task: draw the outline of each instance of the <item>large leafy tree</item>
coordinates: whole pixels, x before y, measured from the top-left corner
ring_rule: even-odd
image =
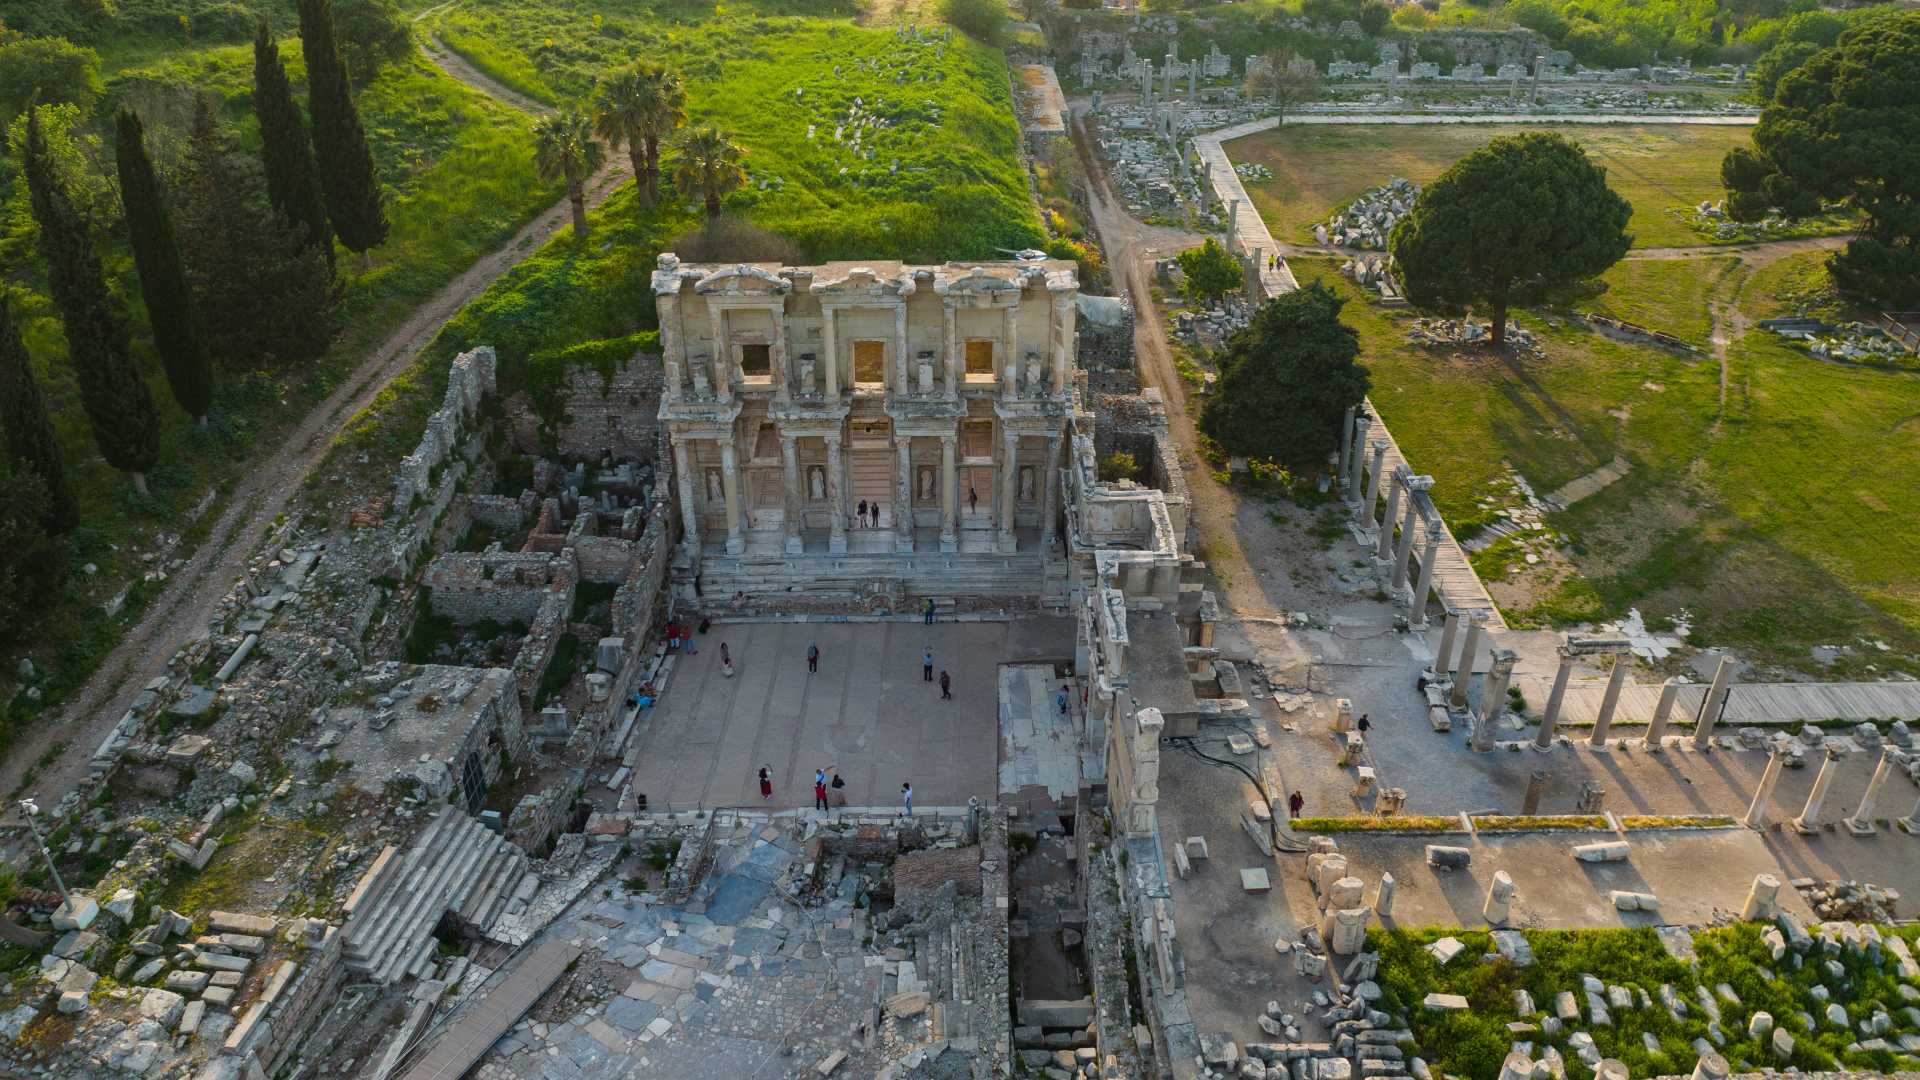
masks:
[[[746,173],[742,163],[744,152],[716,127],[701,125],[687,130],[677,142],[673,176],[676,186],[683,193],[703,200],[709,225],[719,220],[723,198],[746,183]]]
[[[410,20],[391,0],[335,0],[332,9],[333,23],[342,54],[355,85],[363,87],[370,83],[386,65],[403,60],[412,54],[414,47]]]
[[[336,40],[330,0],[299,0],[299,16],[303,53],[307,65],[310,106],[313,122],[312,140],[332,231],[348,249],[364,256],[387,238],[390,228],[370,148],[355,105],[347,69]]]
[[[1245,91],[1249,97],[1265,98],[1274,108],[1279,122],[1283,123],[1286,114],[1318,97],[1321,90],[1321,83],[1312,61],[1298,56],[1290,49],[1280,48],[1268,52],[1251,65],[1245,81]]]
[[[641,195],[646,206],[656,205],[658,194],[660,141],[686,121],[686,99],[684,85],[676,72],[658,65],[636,64],[614,74],[598,83],[592,107],[592,116],[597,133],[612,148],[625,143]]]
[[[1723,165],[1723,180],[1730,189],[1729,210],[1736,218],[1753,219],[1776,207],[1793,216],[1817,210],[1820,200],[1843,200],[1865,214],[1861,230],[1828,263],[1832,278],[1842,289],[1883,304],[1902,307],[1920,304],[1920,12],[1879,18],[1845,31],[1832,48],[1821,50],[1781,77],[1753,135],[1754,151],[1734,150]]]
[[[254,42],[254,110],[259,121],[268,197],[274,209],[303,229],[309,242],[323,251],[330,269],[333,261],[332,234],[307,128],[292,94],[290,83],[267,22],[263,18],[257,26]]]
[[[93,50],[56,36],[15,38],[10,41],[0,29],[0,118],[6,118],[23,111],[31,104],[71,103],[88,110],[103,92],[98,56]]]
[[[1491,316],[1493,345],[1504,345],[1509,305],[1535,302],[1555,290],[1602,273],[1625,255],[1632,241],[1626,230],[1632,207],[1607,186],[1604,168],[1592,162],[1578,145],[1556,133],[1530,132],[1496,139],[1458,161],[1422,191],[1408,215],[1394,227],[1388,244],[1411,302],[1423,307],[1457,310],[1469,306],[1483,307]]]
[[[64,331],[82,402],[100,452],[110,465],[128,473],[140,494],[147,494],[145,474],[158,461],[160,420],[147,388],[130,358],[127,321],[108,287],[87,226],[54,173],[36,111],[30,112],[22,157],[33,210],[40,227],[40,249],[49,267],[49,290],[63,317]]]
[[[339,293],[320,247],[307,242],[305,229],[272,210],[262,193],[259,171],[233,149],[218,129],[208,99],[202,94],[196,101],[175,213],[190,283],[206,324],[209,352],[222,366],[247,370],[267,362],[308,359],[325,350]]]
[[[40,526],[49,534],[66,534],[79,522],[78,506],[64,466],[64,455],[57,440],[22,337],[5,296],[0,293],[0,422],[14,469],[28,471],[40,479],[44,502]]]
[[[1317,280],[1302,289],[1273,298],[1256,310],[1248,326],[1233,334],[1226,343],[1218,385],[1203,407],[1199,426],[1232,454],[1272,459],[1295,470],[1320,465],[1337,445],[1345,410],[1363,401],[1371,384],[1367,370],[1358,363],[1358,334],[1338,317],[1346,300]]]
[[[212,395],[212,379],[204,324],[192,293],[166,201],[145,144],[143,124],[133,111],[122,109],[117,121],[116,160],[135,261],[154,337],[173,396],[183,410],[204,426]]]
[[[1184,277],[1184,289],[1190,296],[1212,303],[1243,285],[1245,278],[1244,270],[1239,260],[1216,240],[1209,236],[1202,245],[1182,252],[1177,258]]]
[[[545,182],[564,181],[572,207],[573,229],[576,238],[585,238],[589,228],[586,214],[585,183],[603,162],[604,151],[594,132],[594,125],[585,113],[572,109],[567,109],[544,116],[535,125],[535,166],[538,174]]]

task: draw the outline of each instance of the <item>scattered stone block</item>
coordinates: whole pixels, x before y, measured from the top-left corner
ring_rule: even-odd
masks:
[[[210,1007],[224,1010],[228,1008],[236,992],[233,988],[217,987],[210,987],[201,994],[201,1000]]]
[[[1462,1011],[1471,1008],[1467,998],[1461,995],[1453,994],[1429,993],[1423,1000],[1423,1007],[1430,1011]]]
[[[1572,850],[1573,855],[1578,861],[1594,863],[1624,861],[1630,858],[1632,846],[1626,841],[1610,841],[1575,846]]]
[[[815,1071],[820,1077],[829,1077],[847,1057],[847,1053],[843,1050],[836,1050],[816,1064]]]
[[[233,933],[264,937],[272,937],[278,925],[278,921],[270,917],[222,911],[213,911],[208,914],[209,929],[216,933]]]
[[[1465,948],[1464,944],[1458,940],[1449,936],[1437,940],[1427,945],[1426,949],[1438,964],[1445,965],[1460,954]]]
[[[1771,1045],[1774,1054],[1777,1059],[1784,1062],[1791,1058],[1795,1047],[1795,1039],[1785,1029],[1776,1027],[1772,1032]]]
[[[184,994],[197,994],[207,988],[210,978],[209,972],[201,971],[177,970],[168,974],[164,983],[165,988]]]
[[[1270,891],[1271,885],[1267,871],[1263,868],[1241,868],[1240,875],[1243,891],[1251,893],[1265,893]]]
[[[172,1031],[179,1021],[185,1008],[185,999],[178,994],[164,989],[150,989],[142,997],[139,1010],[141,1016],[159,1023],[165,1030]]]
[[[1210,858],[1208,843],[1205,836],[1188,836],[1183,844],[1190,859],[1201,860]]]
[[[58,1000],[57,1009],[61,1014],[74,1015],[84,1012],[88,1007],[88,995],[86,991],[74,990],[62,992]]]
[[[89,928],[98,916],[100,909],[98,903],[90,897],[75,893],[58,907],[51,916],[54,929],[61,931],[83,931]]]
[[[1428,865],[1437,868],[1454,869],[1465,868],[1472,863],[1472,853],[1469,848],[1445,845],[1426,845],[1425,852]]]

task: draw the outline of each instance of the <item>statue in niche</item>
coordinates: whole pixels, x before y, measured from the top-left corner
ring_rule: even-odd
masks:
[[[799,372],[800,392],[804,394],[810,394],[815,392],[817,388],[816,379],[816,358],[814,353],[802,353],[799,359]]]
[[[815,501],[823,501],[826,497],[826,472],[823,466],[809,466],[807,473],[809,498]]]
[[[1019,471],[1019,496],[1022,501],[1032,501],[1034,497],[1035,479],[1035,469],[1030,466],[1022,466]]]
[[[1037,353],[1029,352],[1027,356],[1026,370],[1027,376],[1027,389],[1029,393],[1038,394],[1042,389],[1043,372],[1041,359]]]
[[[707,497],[710,502],[724,502],[724,486],[721,469],[709,468],[706,472],[706,489]]]
[[[931,467],[921,467],[918,471],[918,498],[923,501],[930,501],[936,498],[936,470]]]

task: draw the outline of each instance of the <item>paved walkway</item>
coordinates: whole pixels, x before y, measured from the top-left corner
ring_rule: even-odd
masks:
[[[1071,624],[1065,620],[1040,618],[1015,621],[825,623],[717,621],[699,641],[699,653],[678,658],[671,682],[629,754],[634,791],[646,794],[651,811],[763,804],[757,789],[757,769],[772,764],[775,810],[811,806],[813,770],[834,765],[847,782],[846,796],[853,805],[892,805],[903,782],[911,782],[920,805],[965,805],[970,795],[990,804],[997,789],[999,667],[1018,655],[1072,657]],[[938,685],[922,679],[921,650],[932,645],[936,675],[943,669],[951,674],[953,700],[941,701]],[[721,674],[720,643],[728,644],[737,672],[730,680]],[[805,658],[809,641],[821,649],[820,671],[809,675]]]
[[[433,1046],[427,1055],[401,1075],[403,1080],[458,1080],[466,1075],[496,1041],[505,1035],[581,954],[581,948],[569,942],[551,938],[521,960],[501,984],[484,991]]]

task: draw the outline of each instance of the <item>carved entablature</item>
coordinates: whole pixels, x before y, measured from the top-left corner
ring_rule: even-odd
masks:
[[[952,303],[971,304],[983,306],[997,302],[1003,304],[1016,303],[1025,283],[1025,276],[1016,265],[1002,264],[990,267],[976,265],[964,267],[950,264],[935,272],[934,291]]]
[[[883,273],[866,266],[852,267],[839,277],[818,277],[811,283],[810,292],[824,301],[880,301],[901,300],[915,293],[917,286],[913,271],[902,267],[895,267],[893,273]]]
[[[785,295],[792,290],[792,281],[773,270],[753,264],[735,264],[711,269],[695,282],[695,291],[703,295]]]

